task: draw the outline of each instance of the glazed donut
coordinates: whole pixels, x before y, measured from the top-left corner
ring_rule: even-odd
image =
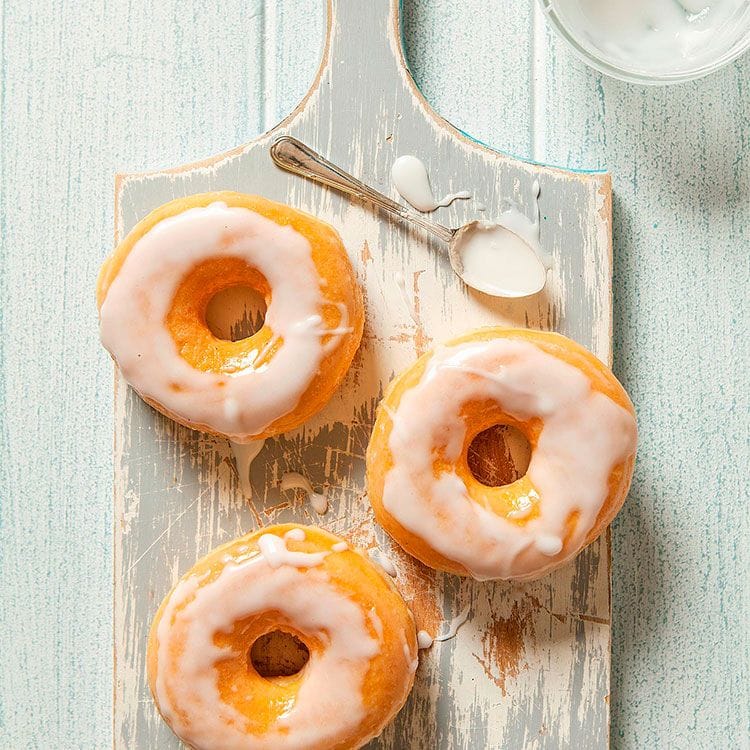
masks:
[[[631,400],[609,369],[587,350],[560,334],[488,327],[463,335],[423,356],[390,384],[380,405],[367,454],[368,495],[378,521],[405,550],[432,568],[480,579],[533,579],[559,566],[600,535],[619,510],[630,486],[638,434]],[[476,436],[497,424],[511,425],[521,431],[530,443],[531,457],[526,475],[503,487],[486,487],[473,476],[467,460],[469,447]]]
[[[379,734],[402,707],[411,689],[417,664],[417,644],[413,617],[396,589],[383,573],[341,539],[318,528],[289,524],[270,527],[237,539],[212,551],[188,572],[162,602],[151,627],[147,656],[149,682],[158,710],[175,733],[195,750],[346,750],[360,747]],[[277,630],[295,636],[309,652],[309,660],[296,675],[261,677],[249,655],[256,640]]]
[[[101,339],[129,383],[152,406],[183,425],[243,442],[268,437],[296,427],[324,406],[346,373],[360,342],[364,318],[361,292],[342,241],[333,228],[309,215],[263,198],[232,192],[214,192],[174,200],[154,210],[133,228],[102,266],[97,286]],[[218,339],[208,328],[205,316],[208,303],[219,291],[238,286],[250,287],[266,297],[267,309],[263,328],[250,337],[235,342]]]

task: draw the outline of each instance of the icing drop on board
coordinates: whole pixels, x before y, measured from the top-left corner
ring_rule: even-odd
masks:
[[[470,610],[470,606],[468,603],[457,616],[453,618],[449,624],[448,630],[444,634],[438,635],[433,639],[437,642],[441,642],[449,640],[456,636],[457,633],[461,626],[467,621]]]
[[[248,443],[238,443],[233,441],[229,441],[232,452],[234,456],[241,489],[245,497],[252,498],[252,488],[250,480],[250,470],[252,463],[263,447],[265,440],[256,440]]]
[[[397,158],[392,166],[391,175],[394,186],[403,199],[416,209],[422,212],[430,212],[439,207],[444,207],[459,199],[464,200],[471,198],[471,194],[467,191],[460,191],[446,195],[441,200],[436,200],[433,193],[427,169],[423,162],[413,155],[404,155]]]
[[[280,488],[282,492],[292,489],[302,489],[307,495],[311,506],[315,512],[319,515],[325,514],[328,507],[328,501],[324,494],[315,492],[309,480],[302,474],[295,472],[288,472],[281,477]]]
[[[379,549],[375,547],[368,550],[368,555],[370,559],[382,568],[390,577],[397,577],[397,570],[392,560]]]

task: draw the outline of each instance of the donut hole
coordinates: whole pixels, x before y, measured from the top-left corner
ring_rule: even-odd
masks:
[[[248,655],[248,659],[253,668],[262,678],[270,679],[293,676],[301,672],[309,660],[310,656],[309,649],[301,640],[292,634],[284,631],[274,630],[259,637],[253,644]]]
[[[212,334],[218,339],[233,342],[248,338],[258,332],[264,325],[267,307],[264,295],[257,290],[247,286],[231,286],[220,291],[211,298],[206,308],[205,316],[207,325]]]
[[[477,434],[468,447],[467,462],[472,475],[480,483],[489,487],[500,487],[514,482],[525,475],[531,458],[531,446],[525,435],[515,427],[507,424],[497,424]]]

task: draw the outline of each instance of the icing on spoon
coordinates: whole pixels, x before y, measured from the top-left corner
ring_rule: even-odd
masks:
[[[280,136],[271,146],[270,153],[273,160],[279,167],[326,185],[354,197],[371,201],[379,208],[425,230],[448,244],[449,260],[454,271],[469,286],[492,296],[516,298],[529,296],[541,291],[546,282],[546,270],[541,256],[527,240],[507,224],[473,221],[453,230],[428,219],[399,204],[353,177],[299,141],[289,136]]]

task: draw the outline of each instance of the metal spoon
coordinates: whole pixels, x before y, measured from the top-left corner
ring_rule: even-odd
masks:
[[[494,288],[468,280],[464,276],[464,265],[461,252],[462,241],[476,230],[487,228],[487,221],[473,221],[455,229],[449,228],[423,217],[366,185],[326,159],[298,140],[290,136],[281,136],[270,146],[270,154],[274,162],[283,169],[326,185],[346,194],[372,202],[379,208],[405,221],[423,229],[447,243],[449,260],[453,270],[464,282],[491,296],[504,297],[525,297],[539,292],[545,285],[546,271],[541,261],[527,241],[506,227],[497,224],[493,231],[505,231],[526,246],[538,265],[529,276],[529,287],[512,291]]]

